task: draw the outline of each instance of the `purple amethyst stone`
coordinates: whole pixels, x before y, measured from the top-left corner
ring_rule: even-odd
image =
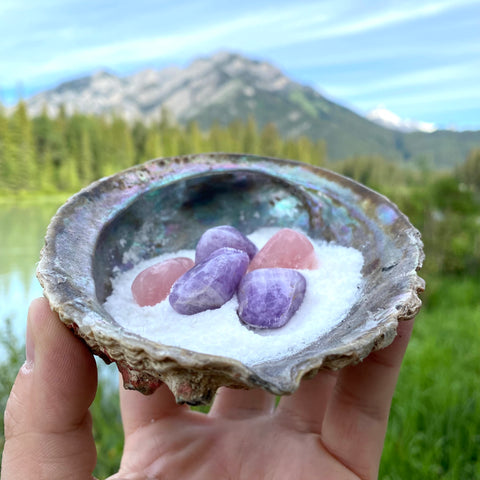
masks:
[[[249,264],[248,254],[243,251],[227,247],[216,250],[203,261],[197,264],[178,279],[172,287],[169,297],[169,301],[172,307],[179,313],[187,315],[192,315],[206,310],[219,308],[225,303],[232,298]]]
[[[214,251],[223,247],[229,247],[246,252],[251,260],[257,252],[257,248],[254,243],[249,240],[244,234],[232,226],[225,225],[212,228],[204,232],[197,244],[195,262],[199,263]]]
[[[277,268],[267,268],[254,270],[245,275],[240,283],[237,294],[239,303],[238,314],[241,320],[251,327],[260,329],[277,328],[284,326],[298,309],[303,301],[306,289],[306,281],[303,275],[293,269]]]

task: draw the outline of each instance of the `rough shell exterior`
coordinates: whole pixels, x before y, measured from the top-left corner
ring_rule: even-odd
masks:
[[[57,213],[49,225],[37,273],[52,308],[57,311],[62,321],[86,342],[93,352],[108,362],[115,361],[127,387],[151,394],[162,382],[166,383],[180,403],[199,404],[209,403],[220,386],[239,388],[261,387],[274,394],[289,394],[297,389],[303,377],[311,376],[321,368],[337,369],[360,361],[373,351],[388,346],[395,338],[398,321],[412,319],[422,305],[417,294],[424,289],[424,281],[416,274],[424,259],[419,233],[388,199],[353,181],[329,171],[290,161],[246,155],[214,153],[154,160],[95,182],[71,198]],[[348,315],[335,329],[319,338],[298,354],[248,368],[238,361],[224,357],[208,355],[155,343],[125,330],[101,306],[111,290],[111,277],[114,271],[130,269],[135,259],[150,258],[164,252],[193,247],[206,228],[226,224],[233,225],[247,235],[263,225],[304,229],[313,238],[324,239],[360,249],[364,257],[362,299],[353,306]]]

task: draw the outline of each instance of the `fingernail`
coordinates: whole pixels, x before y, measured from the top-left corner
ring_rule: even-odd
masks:
[[[29,321],[27,325],[26,338],[26,366],[31,367],[33,367],[34,359],[34,345],[33,336],[31,330],[30,322]]]

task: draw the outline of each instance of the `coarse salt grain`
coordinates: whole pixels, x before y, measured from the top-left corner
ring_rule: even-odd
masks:
[[[112,280],[112,292],[103,306],[124,329],[161,344],[179,347],[206,354],[225,356],[238,360],[248,366],[267,361],[282,358],[300,351],[340,323],[361,295],[363,258],[361,253],[355,249],[310,239],[314,246],[320,267],[316,270],[299,270],[307,280],[306,295],[300,308],[286,325],[278,329],[257,331],[251,330],[241,323],[236,312],[238,305],[236,295],[219,309],[204,311],[188,317],[173,311],[167,299],[157,305],[141,307],[136,304],[131,294],[131,283],[140,272],[154,263],[178,256],[182,256],[194,259],[195,250],[184,250],[167,254],[141,262],[130,270],[115,276]],[[260,249],[279,228],[262,228],[248,236]]]

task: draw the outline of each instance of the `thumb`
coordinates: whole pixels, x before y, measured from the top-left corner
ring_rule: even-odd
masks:
[[[27,360],[19,372],[7,403],[5,414],[5,444],[2,461],[2,480],[24,479],[53,480],[65,478],[83,480],[90,479],[97,459],[91,426],[91,418],[88,409],[95,396],[97,377],[96,365],[93,357],[81,340],[75,337],[50,309],[47,301],[42,298],[34,301],[30,308],[27,326]]]

